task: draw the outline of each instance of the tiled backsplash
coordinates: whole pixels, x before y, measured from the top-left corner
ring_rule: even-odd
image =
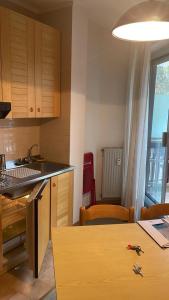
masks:
[[[33,144],[38,144],[39,146],[34,148],[32,153],[35,155],[36,154],[40,153],[40,125],[39,127],[38,121],[30,120],[0,120],[0,154],[3,153],[6,155],[6,160],[11,160],[24,157],[27,155],[28,150],[31,146]]]

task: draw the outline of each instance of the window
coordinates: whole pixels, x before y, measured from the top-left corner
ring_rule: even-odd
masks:
[[[147,161],[146,184],[146,198],[156,203],[160,203],[169,202],[169,187],[167,186],[168,182],[168,144],[167,140],[169,128],[169,56],[152,62],[151,69],[150,97],[149,118],[149,125],[148,148]]]

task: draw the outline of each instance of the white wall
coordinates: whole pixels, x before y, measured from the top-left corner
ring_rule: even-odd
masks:
[[[99,200],[101,181],[101,149],[105,146],[123,146],[124,138],[125,110],[125,102],[126,88],[128,73],[129,44],[115,39],[111,36],[111,32],[88,20],[85,10],[75,4],[73,5],[72,26],[72,62],[71,85],[71,107],[70,130],[70,163],[76,167],[75,172],[74,201],[74,222],[78,221],[79,213],[79,209],[82,203],[83,164],[83,156],[84,152],[90,151],[94,152],[95,156],[97,196]]]
[[[91,21],[90,20],[88,30],[88,42],[87,65],[87,83],[86,94],[87,98],[86,109],[86,122],[85,145],[85,151],[87,152],[91,151],[94,153],[95,165],[96,188],[97,192],[97,200],[100,200],[101,188],[101,176],[102,168],[101,161],[102,163],[101,149],[104,147],[122,147],[124,139],[125,100],[127,78],[128,74],[129,43],[118,40],[113,38],[110,31],[102,28]]]
[[[71,104],[70,127],[70,164],[75,166],[74,187],[74,222],[77,222],[79,219],[79,209],[82,203],[82,194],[83,172],[83,155],[84,151],[85,131],[85,117],[86,95],[86,80],[87,42],[87,35],[88,21],[85,14],[84,10],[79,7],[79,6],[75,4],[73,5],[72,24],[72,61],[71,84]]]

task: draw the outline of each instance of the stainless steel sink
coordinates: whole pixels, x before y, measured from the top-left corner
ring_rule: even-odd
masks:
[[[47,162],[33,162],[35,163],[31,163],[26,166],[28,168],[29,168],[40,171],[43,173],[46,173],[55,172],[61,169],[64,169],[66,166],[62,164]]]

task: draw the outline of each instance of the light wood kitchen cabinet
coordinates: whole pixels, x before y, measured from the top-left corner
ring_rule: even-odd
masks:
[[[7,197],[0,195],[0,274],[5,272],[27,259],[27,255],[25,245],[26,221],[26,198],[19,198],[15,200],[12,200]]]
[[[35,22],[35,80],[36,102],[36,117],[58,117],[60,114],[60,64],[59,33],[56,29],[53,28],[41,23]]]
[[[2,97],[3,101],[10,101],[12,106],[12,111],[10,117],[15,118],[35,117],[35,99],[34,76],[35,72],[34,67],[34,50],[35,46],[34,31],[34,20],[17,13],[5,8],[0,8],[1,32],[1,53],[2,75]]]
[[[0,274],[5,272],[27,260],[29,261],[29,266],[33,271],[34,276],[38,278],[46,252],[50,238],[51,227],[56,226],[56,227],[72,225],[73,186],[73,171],[69,171],[48,179],[43,180],[30,187],[27,195],[12,199],[12,193],[11,198],[0,195]]]
[[[56,176],[51,179],[51,227],[56,226],[58,227],[72,225],[72,216],[73,196],[73,171],[69,172],[67,172],[60,175]]]
[[[2,221],[1,217],[0,218],[0,272],[2,271],[3,265],[3,253],[2,242],[3,244],[2,235]],[[0,194],[0,216],[1,216],[2,212],[2,197]]]
[[[12,200],[6,197],[0,195],[0,274],[5,272],[26,260],[27,258],[30,267],[33,271],[35,277],[38,277],[47,248],[50,237],[50,180],[46,180],[37,184],[30,195]]]
[[[45,256],[48,244],[50,237],[50,183],[49,179],[39,183],[35,188],[33,194],[42,190],[40,193],[40,198],[39,196],[35,196],[34,200],[27,204],[27,247],[29,258],[30,266],[33,271],[35,277],[38,277],[42,266],[43,260]]]
[[[39,275],[39,271],[40,272],[47,248],[49,242],[50,236],[50,182],[48,182],[48,183],[44,190],[42,194],[42,198],[38,201],[38,221],[37,219],[38,227],[38,247],[37,254],[38,252],[37,263],[37,271]]]
[[[1,40],[0,53],[1,59],[0,90],[0,97],[2,101],[10,101],[12,105],[12,110],[8,117],[17,118],[32,118],[59,117],[60,113],[60,65],[59,32],[55,29],[51,27],[8,9],[1,7],[0,12]]]

